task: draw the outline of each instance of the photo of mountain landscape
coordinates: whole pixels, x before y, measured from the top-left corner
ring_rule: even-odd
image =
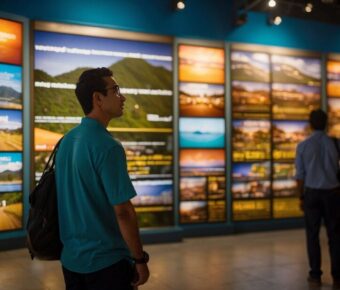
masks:
[[[22,111],[16,110],[0,110],[0,151],[21,151],[23,146],[22,137]]]
[[[0,192],[15,192],[22,191],[22,153],[14,153],[0,152]]]
[[[179,45],[178,49],[179,63],[179,80],[183,82],[193,82],[215,84],[224,84],[225,80],[225,73],[224,68],[225,64],[224,49],[222,48],[214,48],[201,46],[183,45]]]
[[[140,128],[172,128],[172,47],[168,44],[154,43],[83,36],[77,35],[35,31],[35,64],[34,79],[35,83],[34,94],[35,103],[34,112],[36,121],[35,125],[36,129],[43,130],[43,134],[37,135],[48,139],[48,134],[63,134],[80,122],[83,113],[74,93],[75,85],[81,73],[86,69],[106,66],[112,70],[122,92],[126,98],[124,116],[110,123],[108,127],[121,128]],[[35,141],[39,148],[43,148],[44,142],[35,136]],[[54,46],[55,50],[47,49]]]
[[[313,86],[320,86],[321,82],[321,59],[316,58],[300,57],[293,56],[275,55],[271,55],[272,67],[272,81],[275,83],[284,83],[301,84]]]
[[[22,56],[23,28],[21,23],[14,21],[4,19],[0,19],[0,58],[0,62],[5,63],[18,65],[22,65]]]
[[[2,64],[0,64],[0,108],[7,109],[22,109],[22,68],[18,66]]]
[[[179,107],[180,113],[179,111],[180,116],[197,117],[224,117],[224,110],[225,106],[224,95],[224,86],[222,85],[201,84],[193,83],[187,83],[179,82],[179,101],[180,105]]]
[[[249,82],[263,82],[268,83],[270,80],[270,70],[269,55],[265,53],[254,52],[246,51],[231,51],[231,79],[233,80]]]

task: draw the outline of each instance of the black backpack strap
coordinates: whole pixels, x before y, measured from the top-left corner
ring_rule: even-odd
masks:
[[[339,158],[340,152],[338,144],[338,142],[337,138],[332,138],[336,148],[338,155],[338,160]]]
[[[59,146],[63,138],[63,136],[57,143],[54,148],[47,162],[43,171],[43,173],[50,169],[50,168],[54,168],[55,162],[56,153],[57,153]]]

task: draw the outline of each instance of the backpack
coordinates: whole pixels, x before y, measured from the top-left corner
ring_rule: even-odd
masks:
[[[46,164],[42,175],[39,181],[29,196],[30,209],[29,210],[29,215],[26,227],[27,233],[27,246],[32,259],[36,258],[42,260],[59,260],[61,255],[62,245],[60,239],[58,218],[57,197],[55,177],[55,158],[60,143],[62,139],[60,139],[55,147]]]

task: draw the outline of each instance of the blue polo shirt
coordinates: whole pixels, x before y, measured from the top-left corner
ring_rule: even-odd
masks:
[[[339,155],[335,146],[334,142],[324,131],[316,130],[305,140],[298,144],[296,151],[296,158],[295,162],[296,170],[296,179],[304,180],[304,186],[315,189],[332,189],[338,187],[340,185],[336,175],[338,168]],[[339,140],[337,140],[339,145],[340,148]]]
[[[107,267],[125,258],[130,257],[130,253],[125,242],[122,238],[114,211],[113,206],[127,201],[136,195],[127,171],[125,152],[121,144],[114,139],[101,123],[85,116],[79,125],[66,134],[60,145],[56,158],[56,181],[58,200],[60,235],[64,246],[62,251],[61,262],[66,269],[80,273],[90,273]]]

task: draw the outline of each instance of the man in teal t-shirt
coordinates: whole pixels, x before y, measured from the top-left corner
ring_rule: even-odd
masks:
[[[143,250],[138,229],[136,214],[130,200],[136,194],[127,171],[125,151],[120,143],[114,140],[106,128],[111,119],[122,116],[125,98],[120,92],[119,87],[112,76],[112,72],[106,68],[86,70],[80,77],[76,89],[76,95],[86,116],[82,119],[81,124],[73,129],[65,135],[60,145],[56,158],[56,179],[58,199],[59,220],[60,234],[63,245],[61,260],[66,287],[66,290],[129,290],[136,286],[144,284],[148,280],[149,272],[147,265],[148,255]],[[133,259],[136,271],[132,272],[132,263]]]

